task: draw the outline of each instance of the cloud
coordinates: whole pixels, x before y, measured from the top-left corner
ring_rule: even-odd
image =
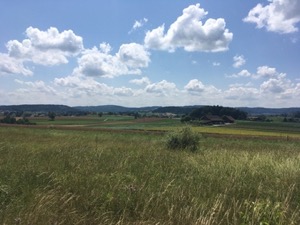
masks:
[[[198,104],[217,104],[238,106],[262,106],[266,107],[283,106],[292,107],[291,102],[297,102],[300,96],[300,83],[293,83],[284,76],[272,77],[265,81],[257,88],[250,83],[244,84],[233,84],[224,90],[220,90],[211,85],[206,85],[196,79],[190,80],[183,89],[178,89],[174,83],[165,80],[155,83],[149,83],[142,89],[133,89],[125,86],[119,87],[115,87],[96,81],[94,77],[90,77],[82,75],[71,75],[60,78],[55,78],[53,82],[46,83],[43,81],[33,81],[27,82],[15,79],[16,84],[22,85],[22,88],[17,89],[12,92],[5,92],[4,100],[10,104],[33,103],[56,103],[64,104],[67,100],[69,105],[93,105],[110,103],[131,106],[148,105],[175,105]],[[145,83],[150,82],[148,78],[135,79]],[[5,99],[9,96],[9,102]],[[37,94],[40,97],[36,99]]]
[[[157,83],[153,83],[146,86],[145,91],[148,93],[157,94],[155,95],[162,96],[168,96],[170,92],[177,92],[176,84],[171,82],[165,81],[167,80],[163,80]]]
[[[110,51],[111,53],[112,48],[109,43],[104,42],[100,44],[99,47],[99,51],[103,53],[108,54]]]
[[[143,46],[135,43],[125,44],[121,45],[119,51],[114,55],[110,54],[110,49],[111,49],[107,43],[100,45],[100,49],[94,47],[94,48],[83,51],[82,55],[78,60],[78,67],[74,69],[74,73],[83,75],[96,77],[96,76],[113,78],[117,76],[129,74],[141,74],[141,69],[147,67],[150,62],[150,53],[146,51]]]
[[[211,65],[216,66],[220,66],[222,64],[218,62],[213,62],[213,64]]]
[[[184,87],[184,89],[190,92],[195,92],[200,93],[198,92],[203,92],[205,88],[202,82],[196,79],[192,79],[194,80],[190,80],[188,84]]]
[[[261,66],[257,68],[257,70],[256,74],[254,74],[251,76],[255,79],[264,78],[274,78],[278,79],[281,78],[285,78],[286,76],[286,74],[284,73],[280,73],[275,69],[277,68],[266,66]]]
[[[255,23],[257,28],[263,28],[265,27],[268,31],[280,33],[292,33],[298,31],[298,29],[296,26],[300,21],[300,0],[269,0],[269,4],[265,6],[261,4],[257,4],[254,8],[250,10],[247,17],[243,20],[244,22]]]
[[[73,75],[61,78],[55,78],[53,83],[57,86],[67,88],[67,93],[70,97],[91,96],[108,95],[112,95],[114,92],[113,88],[103,83],[100,83],[96,81],[91,77],[80,76],[74,75]]]
[[[144,77],[140,79],[135,79],[128,81],[131,83],[138,85],[147,85],[151,84],[151,82],[148,77]]]
[[[91,96],[89,97],[102,96],[132,96],[134,93],[132,89],[126,87],[116,88],[109,86],[106,84],[98,82],[91,77],[88,77],[73,75],[62,78],[55,78],[54,83],[57,86],[64,87],[68,89],[68,93],[70,94],[70,97]]]
[[[165,33],[165,26],[162,25],[150,31],[147,31],[144,41],[146,47],[159,50],[164,50],[172,52],[178,48],[182,48],[189,52],[193,52],[197,51],[204,52],[219,52],[228,50],[228,46],[234,35],[225,28],[226,24],[223,18],[214,19],[208,18],[204,24],[201,20],[209,13],[202,8],[200,8],[200,3],[195,5],[191,5],[183,10],[183,14],[177,18],[177,19]]]
[[[74,74],[79,74],[87,76],[91,76],[96,77],[96,76],[111,77],[118,76],[122,74],[126,74],[128,72],[128,68],[122,63],[120,61],[116,56],[108,54],[98,50],[98,48],[94,47],[94,48],[87,50],[84,51],[82,55],[78,60],[78,67],[74,69]]]
[[[200,80],[196,79],[192,79],[186,84],[180,94],[181,98],[177,97],[177,102],[181,101],[182,102],[186,104],[194,105],[197,104],[206,104],[210,105],[221,104],[223,100],[222,91],[213,86],[214,85],[209,85],[203,84]]]
[[[220,90],[211,85],[205,86],[202,82],[197,79],[193,79],[188,82],[188,83],[184,88],[184,90],[188,92],[188,93],[193,95],[212,94],[216,94],[220,93]]]
[[[293,88],[291,84],[291,81],[287,79],[284,77],[279,77],[277,78],[271,78],[268,80],[264,82],[260,85],[262,92],[268,93],[279,94],[284,92],[289,89]]]
[[[13,80],[18,84],[27,86],[29,88],[28,91],[32,93],[37,92],[40,94],[43,93],[45,94],[56,95],[56,90],[52,87],[48,85],[45,84],[45,82],[40,80],[32,82],[27,82],[17,79]],[[25,90],[24,88],[23,90]]]
[[[94,104],[99,101],[104,102],[110,102],[114,104],[122,104],[126,103],[131,105],[138,104],[148,105],[160,102],[159,106],[160,105],[164,105],[163,101],[166,100],[166,102],[173,101],[173,98],[177,95],[179,91],[174,83],[169,82],[165,80],[155,83],[150,83],[142,89],[134,89],[127,87],[113,87],[103,83],[97,82],[94,77],[89,77],[77,75],[71,75],[66,77],[60,78],[56,78],[53,83],[57,88],[61,87],[64,91],[64,96],[70,101],[75,101],[77,98],[77,106],[79,101],[86,105],[88,101]],[[142,80],[148,80],[146,79],[139,79]],[[145,98],[147,100],[145,103]]]
[[[229,89],[224,92],[224,96],[226,99],[237,100],[247,100],[252,101],[260,99],[257,105],[263,103],[264,106],[276,104],[283,105],[287,103],[281,102],[276,102],[277,100],[284,99],[295,99],[299,96],[300,92],[298,86],[299,84],[292,83],[291,80],[287,79],[286,74],[284,73],[279,73],[276,68],[265,66],[259,66],[255,74],[252,74],[246,70],[242,70],[239,74],[235,74],[229,77],[250,77],[254,79],[262,78],[266,79],[256,88],[241,84],[237,85],[231,85]]]
[[[113,92],[114,95],[121,96],[132,96],[134,93],[132,89],[130,88],[124,87],[120,87],[122,88],[115,88]]]
[[[27,28],[26,33],[33,46],[38,49],[47,51],[48,50],[58,50],[62,52],[66,52],[68,54],[75,54],[81,51],[83,47],[82,39],[80,36],[76,36],[73,32],[74,31],[70,30],[64,31],[60,33],[57,28],[53,27],[51,27],[46,31],[41,31],[36,28],[31,27]]]
[[[276,75],[277,74],[278,74],[276,70],[276,68],[274,68],[266,66],[261,66],[257,68],[257,75],[260,77],[272,77]]]
[[[252,87],[253,85],[253,83],[249,82],[247,83],[234,83],[229,85],[230,88],[237,87]]]
[[[135,30],[144,26],[148,21],[148,19],[146,18],[144,18],[138,21],[136,20],[133,26],[131,31]]]
[[[233,67],[238,68],[242,66],[246,63],[246,60],[245,60],[243,55],[238,56],[239,55],[234,56],[233,58],[234,64],[233,62]]]
[[[233,74],[226,77],[231,78],[248,77],[254,78],[252,79],[269,78],[275,78],[286,77],[286,75],[285,73],[281,73],[277,72],[276,68],[267,66],[259,66],[261,67],[257,67],[257,69],[256,73],[251,74],[247,69],[243,70],[236,74]]]
[[[239,73],[228,76],[226,77],[232,78],[247,77],[251,77],[251,73],[247,70],[243,70],[239,72]]]
[[[141,68],[148,67],[148,65],[150,61],[150,53],[146,51],[144,47],[142,45],[134,43],[130,43],[130,44],[122,44],[117,55],[124,64],[131,68]]]
[[[30,76],[33,74],[31,70],[25,67],[22,61],[22,60],[17,59],[10,57],[8,56],[10,55],[0,53],[0,75],[19,74],[25,75],[26,76]]]
[[[56,65],[69,63],[67,57],[76,56],[83,48],[83,41],[81,37],[74,34],[72,30],[64,31],[60,33],[57,28],[52,27],[45,31],[40,31],[38,28],[28,27],[25,32],[28,39],[25,39],[21,42],[14,40],[9,41],[6,45],[10,57],[25,61],[31,62],[42,65]]]
[[[247,70],[243,70],[237,74],[239,78],[240,77],[250,77],[251,75],[251,73]]]
[[[256,100],[260,98],[260,92],[258,89],[251,87],[241,87],[233,86],[228,89],[229,90],[224,91],[224,98],[237,101],[235,100],[244,100],[251,101]]]

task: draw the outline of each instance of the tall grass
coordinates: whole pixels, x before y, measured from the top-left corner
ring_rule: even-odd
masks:
[[[164,148],[164,136],[153,135],[82,131],[61,131],[53,129],[30,129],[0,128],[0,224],[261,224],[300,224],[299,208],[300,196],[300,142],[293,142],[204,138],[200,141],[201,151],[193,153],[186,151],[172,151]]]

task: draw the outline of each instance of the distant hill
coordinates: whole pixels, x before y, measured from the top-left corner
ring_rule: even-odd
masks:
[[[293,114],[296,112],[300,112],[300,107],[284,108],[272,108],[254,107],[239,107],[237,108],[243,111],[248,113],[248,115],[279,115],[286,114],[288,115]]]
[[[168,106],[166,107],[160,107],[154,110],[153,112],[156,113],[165,113],[182,114],[189,114],[194,110],[203,106]]]
[[[145,111],[150,112],[160,107],[156,106],[148,107],[126,107],[114,105],[103,105],[101,106],[82,106],[72,107],[74,108],[81,111],[90,112],[108,112],[117,113],[128,112]]]
[[[234,107],[232,108],[238,109],[245,112],[249,115],[280,115],[285,114],[290,115],[295,113],[296,112],[300,112],[300,107],[284,108],[273,108],[253,107]],[[190,114],[194,109],[198,109],[199,108],[204,107],[204,105],[200,105],[196,106],[176,106],[160,107],[153,111],[153,112],[158,113],[165,113],[184,114]]]
[[[10,105],[0,106],[0,111],[20,112],[24,112],[39,113],[46,113],[50,112],[61,113],[78,113],[81,111],[77,109],[69,106],[63,105],[42,104],[25,104],[23,105]]]
[[[162,107],[158,106],[142,107],[126,107],[115,105],[88,106],[80,106],[72,107],[64,105],[44,104],[24,104],[20,105],[6,105],[0,106],[0,111],[18,112],[22,112],[43,113],[54,112],[58,114],[65,114],[78,115],[83,114],[86,112],[110,112],[114,113],[137,112],[142,112],[165,113],[184,114],[188,115],[194,110],[198,108],[204,107],[203,105],[185,106],[172,106]],[[284,108],[274,108],[252,107],[236,107],[236,109],[246,112],[250,115],[280,115],[285,114],[290,115],[300,111],[300,107]]]

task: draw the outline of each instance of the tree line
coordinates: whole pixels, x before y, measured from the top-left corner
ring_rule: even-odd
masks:
[[[243,120],[247,119],[247,113],[241,110],[235,108],[219,106],[218,105],[216,106],[205,106],[198,108],[195,109],[190,113],[189,114],[182,117],[182,122],[194,120],[200,120],[203,116],[208,115],[213,115],[222,117],[224,115],[233,117],[235,119],[239,120]]]

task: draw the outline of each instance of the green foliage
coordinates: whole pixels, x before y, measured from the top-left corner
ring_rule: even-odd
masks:
[[[183,123],[190,122],[191,121],[191,117],[187,115],[183,116],[182,116],[180,121]]]
[[[198,148],[200,138],[199,134],[196,133],[192,131],[193,130],[189,127],[185,127],[180,130],[168,134],[166,141],[166,145],[168,149],[177,150],[185,150],[196,151]]]
[[[0,123],[11,124],[17,124],[28,125],[32,125],[36,123],[32,123],[26,118],[18,119],[18,120],[14,117],[7,115],[6,117],[0,120]]]
[[[218,106],[218,105],[216,106],[206,106],[198,108],[194,110],[190,113],[190,116],[195,119],[199,119],[204,116],[208,114],[213,115],[224,116],[224,115],[228,116],[232,116],[234,119],[238,119],[243,120],[247,118],[247,113],[238,109],[229,107]]]
[[[6,117],[0,120],[1,123],[11,124],[15,124],[17,122],[15,117],[13,117],[9,115],[6,116]]]
[[[56,113],[54,112],[48,112],[48,116],[51,121],[54,121],[56,116]]]

